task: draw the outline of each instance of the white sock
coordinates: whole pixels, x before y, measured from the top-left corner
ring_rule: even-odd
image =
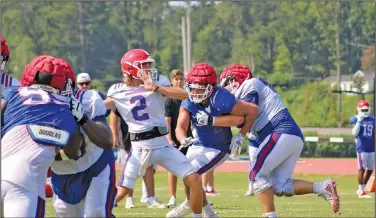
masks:
[[[203,190],[206,191],[207,191],[206,186],[203,186]]]
[[[209,203],[207,203],[206,206],[203,207],[203,212],[208,215],[210,216],[211,215],[215,214],[215,211],[214,211]]]
[[[322,182],[314,182],[313,185],[313,191],[315,194],[319,194],[323,192],[323,187]]]
[[[192,217],[195,218],[201,218],[202,216],[201,212],[200,214],[198,214],[192,213]]]
[[[212,192],[213,191],[213,187],[211,186],[207,186],[206,189],[208,192]]]
[[[143,179],[142,182],[142,195],[143,197],[147,197],[148,195],[148,194],[145,182],[144,181]]]
[[[271,218],[277,218],[277,215],[275,211],[271,212],[264,213],[264,217]]]
[[[253,191],[253,182],[251,181],[249,181],[248,186],[248,190]]]
[[[358,185],[358,189],[361,191],[365,190],[364,189],[364,186],[362,185]]]
[[[127,200],[133,200],[133,197],[127,197]]]
[[[151,196],[147,198],[149,199],[148,200],[149,202],[155,200],[156,199],[155,196]]]
[[[364,191],[366,185],[364,183],[362,186],[362,190]]]

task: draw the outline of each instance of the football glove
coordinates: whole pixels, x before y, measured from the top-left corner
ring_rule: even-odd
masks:
[[[179,148],[179,150],[180,150],[187,147],[191,145],[195,142],[199,140],[191,137],[189,137],[184,139],[183,139],[180,144],[181,144]]]
[[[87,115],[84,114],[84,111],[82,105],[76,98],[72,97],[71,96],[70,103],[70,110],[76,121],[81,125],[85,124],[86,123],[88,119]]]
[[[231,153],[235,153],[239,155],[241,152],[242,145],[245,138],[245,137],[242,133],[238,133],[238,134],[232,137],[230,147],[229,147],[231,151]]]

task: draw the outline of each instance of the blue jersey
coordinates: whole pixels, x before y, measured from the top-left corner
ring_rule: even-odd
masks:
[[[2,131],[2,135],[4,135],[13,127],[21,125],[26,125],[30,128],[35,125],[39,126],[43,126],[44,132],[40,132],[36,135],[32,135],[33,139],[39,142],[49,144],[50,141],[38,141],[37,138],[45,138],[41,135],[47,136],[55,130],[62,130],[68,137],[74,134],[77,127],[77,123],[74,118],[69,109],[68,100],[66,97],[61,96],[48,93],[42,90],[29,87],[23,87],[15,88],[9,87],[4,90],[3,95],[6,102],[6,107],[4,113]],[[29,129],[30,134],[35,133],[34,129]],[[63,146],[66,144],[56,144],[52,143],[51,144]]]
[[[199,141],[194,143],[196,145],[201,145],[205,147],[215,148],[222,151],[229,152],[229,146],[231,142],[232,135],[231,128],[229,127],[203,126],[198,123],[195,116],[199,111],[203,111],[212,116],[219,116],[229,114],[234,106],[236,102],[235,97],[229,92],[225,89],[220,87],[215,88],[206,105],[197,104],[192,102],[188,99],[184,100],[181,104],[181,107],[184,108],[190,112],[190,117],[194,126],[196,130]]]
[[[361,121],[360,130],[355,140],[356,144],[356,151],[359,152],[375,152],[375,136],[374,132],[375,124],[375,118],[372,116],[368,116],[370,117],[366,117]],[[352,116],[350,119],[350,124],[356,124],[357,120],[357,116]]]

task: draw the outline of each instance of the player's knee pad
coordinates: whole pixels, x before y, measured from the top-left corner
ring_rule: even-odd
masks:
[[[273,185],[274,194],[279,197],[283,196],[290,197],[296,194],[294,193],[293,189],[293,185],[294,181],[293,179],[288,179],[284,184],[278,183]]]
[[[252,185],[255,193],[257,194],[261,193],[265,191],[271,187],[272,187],[272,185],[268,178],[265,176],[259,175],[257,176],[256,176],[255,180]]]

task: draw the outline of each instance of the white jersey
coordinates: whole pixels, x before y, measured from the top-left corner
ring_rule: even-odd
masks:
[[[107,96],[112,98],[118,111],[126,123],[128,124],[130,133],[140,133],[149,131],[156,127],[167,127],[164,114],[165,109],[164,106],[164,98],[161,93],[149,91],[140,86],[136,87],[129,87],[124,84],[113,84],[108,91]],[[132,146],[139,146],[142,148],[158,148],[166,145],[168,142],[165,136],[152,139],[139,141],[132,141]],[[170,82],[165,76],[159,75],[156,83],[160,86],[171,86]]]
[[[21,86],[20,82],[16,79],[11,76],[8,75],[4,72],[2,72],[1,75],[1,87],[2,91],[1,89],[2,93],[4,89],[8,87],[13,87],[11,86],[17,87]]]
[[[97,146],[91,142],[83,129],[81,128],[81,132],[84,138],[85,148],[86,153],[77,160],[72,160],[72,159],[61,161],[54,161],[51,167],[53,171],[57,174],[62,175],[73,174],[84,171],[87,169],[97,161],[103,152],[103,149]],[[103,118],[106,113],[106,108],[102,99],[98,92],[94,90],[76,90],[74,94],[77,99],[81,102],[84,109],[86,115],[88,115],[90,119],[97,120],[95,119],[99,117]]]
[[[263,79],[259,78],[252,78],[243,82],[243,84],[238,88],[234,94],[237,99],[241,99],[249,102],[249,98],[253,98],[259,109],[259,113],[250,131],[256,133],[259,131],[275,117],[278,113],[286,108],[281,99],[279,94]]]

